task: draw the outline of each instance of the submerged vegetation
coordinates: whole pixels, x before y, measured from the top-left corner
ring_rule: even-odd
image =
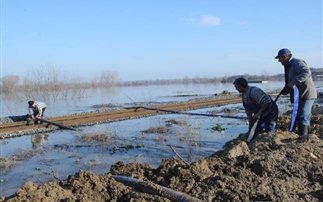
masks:
[[[210,129],[213,131],[221,132],[225,130],[226,129],[222,127],[221,124],[217,124]]]
[[[82,79],[75,77],[70,77],[64,73],[60,72],[53,66],[41,66],[40,68],[31,70],[29,74],[24,77],[20,77],[15,75],[7,75],[1,78],[0,79],[0,88],[1,92],[4,96],[9,97],[21,96],[25,98],[32,99],[36,99],[34,98],[45,100],[51,99],[55,100],[58,99],[77,98],[86,97],[86,89],[91,88],[111,88],[117,85],[119,79],[117,73],[110,71],[105,71],[101,73],[99,78],[95,78],[91,81],[83,81]]]

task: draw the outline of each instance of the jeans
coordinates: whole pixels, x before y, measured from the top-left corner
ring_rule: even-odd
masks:
[[[266,132],[270,132],[275,133],[276,131],[276,120],[267,119],[269,118],[267,117],[261,119],[260,120],[256,129],[256,132],[262,131],[264,128]]]
[[[297,122],[302,125],[310,126],[311,116],[312,107],[314,103],[315,100],[313,99],[309,99],[311,100],[300,100],[299,103],[297,115]]]

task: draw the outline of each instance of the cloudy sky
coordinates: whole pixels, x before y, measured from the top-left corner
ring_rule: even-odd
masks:
[[[244,74],[274,74],[284,72],[281,66],[274,58],[280,48],[289,48],[295,57],[305,59],[310,67],[322,67],[322,0],[316,0],[224,0],[92,0],[1,0],[1,77],[10,74],[24,76],[31,70],[46,66],[53,66],[65,74],[90,79],[106,70],[116,72],[122,80],[168,79],[190,77],[220,77],[225,75]]]

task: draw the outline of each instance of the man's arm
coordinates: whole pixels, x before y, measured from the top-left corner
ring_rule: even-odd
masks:
[[[245,107],[245,112],[247,116],[248,120],[249,128],[249,131],[253,122],[253,119],[251,111],[250,113]]]
[[[39,108],[38,112],[39,110],[39,112],[36,117],[37,118],[41,118],[42,112],[43,111],[42,108]]]
[[[32,119],[34,119],[34,112],[32,108],[30,106],[29,109],[29,114]]]
[[[281,94],[284,95],[286,95],[290,93],[292,89],[287,85],[286,85],[283,89]]]
[[[292,67],[295,68],[296,76],[288,85],[291,88],[293,88],[294,85],[297,85],[306,81],[311,75],[310,70],[304,60],[298,60],[296,64]]]
[[[250,92],[250,95],[251,99],[255,101],[260,107],[259,111],[253,116],[253,119],[256,120],[260,118],[264,112],[268,107],[270,105],[271,101],[270,97],[264,92],[260,89],[258,88],[254,88],[254,90]]]
[[[261,106],[260,110],[254,115],[253,119],[256,120],[260,118],[261,118],[261,116],[266,109],[268,108],[269,104],[270,103],[263,103]]]

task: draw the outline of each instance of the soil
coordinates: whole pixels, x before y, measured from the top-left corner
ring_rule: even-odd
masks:
[[[259,134],[250,144],[245,141],[246,135],[242,134],[237,138],[225,144],[224,148],[211,156],[199,160],[188,165],[177,158],[164,159],[158,168],[154,168],[147,164],[137,163],[126,164],[119,162],[113,165],[108,173],[102,175],[98,175],[88,172],[80,171],[64,180],[53,181],[40,185],[27,181],[14,195],[4,198],[0,201],[185,201],[170,198],[161,191],[154,191],[126,185],[115,180],[116,175],[126,176],[142,180],[156,188],[160,185],[191,196],[190,201],[313,201],[322,201],[323,195],[323,107],[317,107],[314,111],[312,125],[313,129],[308,142],[301,142],[297,140],[297,134],[286,132],[289,121],[289,116],[282,116],[279,121],[281,130],[274,136],[265,133]]]

